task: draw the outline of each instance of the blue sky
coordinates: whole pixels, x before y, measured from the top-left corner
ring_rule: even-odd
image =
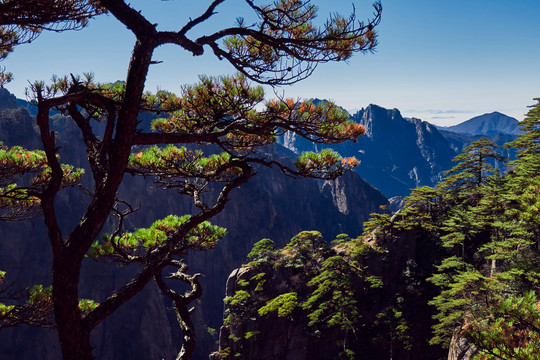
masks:
[[[399,109],[404,116],[415,117],[440,125],[452,125],[484,113],[498,111],[521,120],[535,97],[540,97],[540,22],[540,0],[383,0],[383,17],[379,29],[379,46],[374,54],[358,54],[346,63],[321,64],[309,79],[297,84],[280,88],[279,92],[291,97],[331,99],[351,111],[373,103],[385,107]],[[5,87],[19,97],[24,97],[24,89],[32,80],[47,80],[54,74],[94,72],[98,81],[124,80],[134,38],[126,29],[111,16],[102,16],[93,20],[87,28],[81,31],[61,33],[44,33],[33,44],[20,46],[1,64],[14,73],[16,79]],[[174,46],[165,46],[156,51],[154,59],[164,62],[153,66],[147,81],[147,90],[163,89],[178,91],[182,84],[196,82],[198,74],[219,75],[234,73],[231,66],[209,54],[197,58]],[[199,15],[209,0],[131,0],[132,6],[139,9],[162,29],[177,29],[189,18]],[[228,0],[218,8],[219,14],[199,31],[209,30],[232,25],[236,16],[244,16],[243,0]],[[353,0],[311,1],[320,7],[320,19],[332,12],[346,14],[351,11]],[[360,19],[371,17],[371,1],[355,0],[355,5]],[[268,97],[273,96],[269,88]]]

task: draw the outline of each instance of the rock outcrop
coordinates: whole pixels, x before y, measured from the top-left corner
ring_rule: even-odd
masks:
[[[477,352],[476,347],[472,346],[467,340],[462,337],[454,336],[451,342],[449,347],[448,360],[471,360]]]
[[[221,350],[210,355],[210,359],[215,360],[227,359],[250,360],[273,360],[278,359],[283,360],[332,359],[338,350],[336,347],[335,338],[331,336],[315,336],[307,332],[308,322],[299,316],[281,317],[274,317],[259,321],[245,317],[240,321],[233,315],[230,320],[231,324],[221,328],[219,340]],[[276,294],[293,291],[306,292],[305,284],[298,282],[299,270],[281,268],[268,274],[269,279],[265,284],[265,294],[257,294],[262,298],[272,299]],[[227,281],[226,294],[226,300],[234,297],[237,290],[246,289],[253,293],[256,286],[255,283],[251,289],[238,285],[242,282],[248,282],[262,272],[264,269],[250,267],[234,269]],[[246,307],[255,307],[254,301],[250,300]],[[232,306],[227,306],[228,310]]]
[[[347,241],[339,241],[330,249],[313,248],[299,249],[289,245],[276,253],[262,253],[261,258],[233,271],[227,281],[226,296],[225,321],[220,333],[220,350],[210,356],[212,360],[246,359],[317,360],[339,359],[346,347],[351,351],[348,355],[354,358],[372,360],[414,360],[418,359],[437,360],[446,356],[447,350],[428,344],[431,333],[433,309],[427,304],[436,291],[426,280],[431,274],[438,255],[436,243],[429,239],[419,230],[412,229],[383,237],[374,234]],[[289,304],[281,305],[283,309],[294,308],[285,316],[280,316],[278,310],[269,314],[261,314],[261,308],[288,294],[295,294]],[[329,301],[318,308],[325,311],[323,319],[315,324],[311,323],[314,307],[305,305],[313,300],[313,296],[326,288],[329,293],[314,302]],[[329,285],[315,286],[317,276],[328,270],[327,260],[337,256],[349,264],[326,273],[325,278]],[[336,314],[332,311],[351,311],[346,325],[333,325],[325,322]],[[363,269],[350,280],[347,269]],[[340,281],[350,281],[341,288]],[[354,310],[350,310],[347,304],[354,304]],[[344,296],[348,299],[339,305]],[[332,300],[332,292],[338,296]],[[371,283],[375,278],[381,282]],[[334,271],[338,274],[331,280]]]

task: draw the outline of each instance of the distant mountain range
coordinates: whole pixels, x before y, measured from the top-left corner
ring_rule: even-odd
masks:
[[[517,120],[498,112],[481,115],[457,125],[449,127],[437,127],[421,120],[404,118],[397,109],[385,109],[376,105],[370,105],[350,116],[353,120],[366,126],[366,134],[358,139],[356,143],[350,142],[330,146],[344,156],[355,156],[361,161],[361,165],[355,169],[361,177],[384,193],[388,198],[408,195],[411,188],[425,185],[434,186],[443,176],[443,172],[454,165],[452,159],[471,143],[485,136],[501,147],[500,153],[512,159],[514,155],[512,150],[501,149],[503,144],[513,140],[520,131]],[[5,109],[0,116],[0,137],[6,145],[12,145],[28,141],[36,130],[31,118],[35,113],[36,107],[23,100],[17,99],[5,89],[0,89],[0,109]],[[293,134],[286,134],[279,140],[283,146],[298,154],[304,151],[318,151],[326,145],[314,144]],[[55,131],[70,131],[73,122],[61,119],[60,113],[53,116],[54,126],[57,122],[60,128]],[[33,143],[31,147],[38,147],[39,143]],[[314,99],[315,104],[324,100]],[[503,164],[494,164],[501,169]]]
[[[480,115],[457,125],[446,127],[438,127],[439,130],[443,130],[461,134],[472,135],[478,135],[489,136],[499,134],[517,135],[522,133],[518,125],[518,121],[514,118],[498,112],[492,112],[492,113]]]
[[[452,149],[458,154],[467,146],[473,142],[485,137],[494,143],[499,147],[498,152],[509,160],[515,159],[515,153],[513,149],[504,149],[503,145],[514,140],[516,136],[523,133],[518,125],[519,121],[514,118],[498,112],[494,112],[478,116],[459,124],[448,127],[436,127],[445,138]],[[494,161],[492,164],[500,170],[504,170],[504,164]]]
[[[387,197],[404,196],[410,194],[410,189],[420,186],[433,186],[442,179],[444,171],[454,166],[452,159],[471,143],[485,136],[499,146],[514,139],[520,132],[516,119],[496,112],[479,116],[456,126],[445,128],[440,128],[415,118],[405,119],[397,109],[386,109],[372,104],[352,115],[351,119],[366,126],[366,133],[354,143],[350,142],[342,144],[328,146],[314,144],[291,133],[285,135],[281,141],[284,146],[297,153],[305,151],[317,151],[324,147],[331,147],[344,156],[355,156],[362,162],[355,170],[371,184],[382,191]],[[513,151],[500,148],[500,152],[507,157],[513,158]],[[502,164],[496,163],[495,166],[502,168]],[[324,101],[316,99],[314,102]]]

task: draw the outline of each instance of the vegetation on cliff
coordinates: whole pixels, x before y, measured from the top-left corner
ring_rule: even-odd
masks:
[[[437,309],[431,343],[447,347],[453,338],[465,337],[476,350],[475,359],[535,359],[538,353],[538,329],[536,319],[540,273],[539,253],[540,235],[540,176],[540,100],[536,102],[520,125],[525,133],[505,146],[515,148],[518,158],[507,165],[508,171],[502,175],[490,165],[490,159],[503,160],[493,149],[496,145],[483,138],[464,149],[462,154],[455,158],[457,165],[446,173],[446,178],[434,188],[425,187],[413,190],[411,196],[407,198],[405,208],[391,222],[387,215],[380,215],[376,222],[378,236],[412,230],[423,233],[443,250],[441,260],[434,263],[436,269],[428,280],[440,290],[429,303]]]
[[[378,359],[375,354],[398,358],[410,352],[414,318],[411,311],[414,299],[407,287],[384,282],[383,277],[391,277],[385,272],[395,259],[390,258],[387,249],[366,242],[367,236],[354,238],[342,233],[329,245],[317,231],[304,231],[296,235],[283,249],[276,248],[271,240],[264,239],[257,243],[249,255],[250,261],[236,275],[228,287],[224,325],[221,331],[220,351],[213,356],[217,359],[273,359],[277,358],[300,359]],[[391,276],[402,276],[390,270]]]
[[[312,348],[306,357],[316,359],[345,358],[380,359],[419,358],[440,359],[453,339],[465,339],[473,350],[473,359],[537,359],[540,341],[538,289],[540,282],[540,98],[520,126],[525,133],[506,146],[516,149],[517,159],[509,163],[507,172],[501,175],[490,160],[504,161],[495,150],[496,145],[485,138],[474,142],[455,158],[457,164],[435,188],[425,187],[414,189],[406,199],[404,209],[396,214],[375,214],[365,225],[365,234],[354,240],[343,234],[328,247],[317,232],[301,232],[283,249],[276,249],[268,238],[257,243],[250,255],[252,260],[236,282],[237,291],[227,300],[224,333],[229,334],[229,342],[222,336],[221,358],[250,358],[245,354],[261,351],[257,341],[279,340],[271,336],[281,318],[290,319],[284,328],[291,335],[298,326]],[[258,337],[246,336],[256,331]],[[391,350],[383,354],[382,348]]]

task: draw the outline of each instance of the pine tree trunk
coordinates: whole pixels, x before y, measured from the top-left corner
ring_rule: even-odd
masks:
[[[53,265],[53,293],[54,311],[59,339],[64,360],[89,360],[93,359],[92,352],[92,347],[90,343],[90,332],[82,326],[81,315],[78,305],[78,290],[80,267],[80,262],[69,259],[64,255],[60,259],[55,258]]]
[[[177,304],[175,308],[177,319],[183,333],[183,342],[182,347],[176,359],[177,360],[189,360],[191,359],[195,349],[195,341],[194,326],[191,320],[191,317],[187,307],[188,304],[183,304],[180,306]]]

